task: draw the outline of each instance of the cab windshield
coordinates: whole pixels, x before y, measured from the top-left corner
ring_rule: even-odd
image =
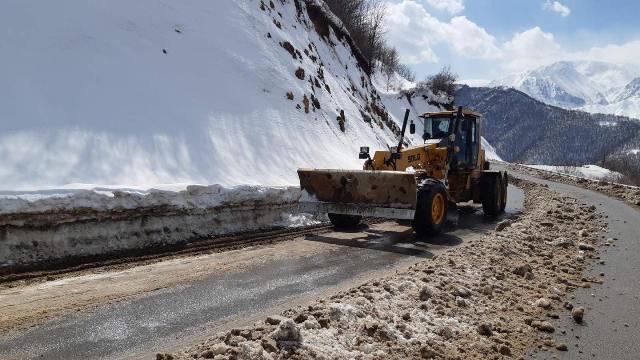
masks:
[[[424,140],[433,139],[441,139],[447,137],[449,133],[449,128],[452,121],[451,117],[430,117],[425,119],[424,133],[423,136]]]

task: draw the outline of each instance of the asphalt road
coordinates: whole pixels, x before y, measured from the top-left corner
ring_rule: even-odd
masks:
[[[267,314],[273,314],[290,307],[310,302],[318,296],[326,296],[364,281],[407,266],[475,238],[493,227],[501,219],[488,220],[480,212],[461,214],[457,228],[438,237],[426,239],[416,239],[410,228],[393,223],[385,223],[349,233],[330,233],[291,240],[290,255],[285,259],[263,262],[231,271],[215,273],[203,280],[153,292],[142,297],[60,317],[28,330],[0,339],[0,358],[92,359],[113,358],[139,358],[155,351],[162,352],[182,348],[226,328],[247,324]],[[310,242],[332,245],[329,250],[312,255],[296,253],[296,242]],[[511,185],[507,215],[511,216],[522,208],[523,192]]]
[[[626,203],[592,191],[569,185],[537,179],[526,175],[511,172],[519,177],[549,185],[551,189],[576,198],[587,204],[592,205],[607,215],[608,231],[602,233],[602,245],[599,251],[600,261],[605,261],[589,267],[585,277],[605,281],[602,285],[593,284],[592,288],[580,288],[568,300],[575,306],[585,307],[585,322],[581,325],[575,324],[568,310],[560,314],[560,319],[553,321],[556,331],[553,336],[557,342],[565,342],[570,350],[565,352],[547,348],[533,349],[526,358],[535,359],[598,359],[635,360],[640,359],[640,211]],[[612,246],[603,246],[607,239],[615,239]]]

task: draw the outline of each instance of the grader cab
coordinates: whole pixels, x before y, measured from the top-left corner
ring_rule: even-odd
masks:
[[[482,115],[461,107],[454,111],[426,113],[420,116],[423,123],[423,144],[404,149],[403,144],[409,116],[409,109],[405,113],[400,139],[397,147],[376,151],[371,158],[368,147],[360,148],[360,158],[364,160],[363,170],[299,169],[298,173],[303,194],[300,203],[301,212],[326,213],[335,227],[352,227],[359,224],[363,216],[396,219],[411,220],[414,231],[421,235],[437,234],[443,230],[447,213],[455,209],[457,203],[468,202],[481,203],[486,216],[496,216],[503,212],[506,205],[508,180],[506,172],[490,171],[481,142]],[[410,133],[415,133],[415,124],[410,122]]]

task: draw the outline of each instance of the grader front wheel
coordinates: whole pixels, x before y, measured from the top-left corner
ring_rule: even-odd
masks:
[[[506,206],[506,184],[503,183],[503,175],[499,173],[494,176],[485,176],[482,181],[482,205],[484,213],[487,216],[493,217],[497,216],[503,212]]]
[[[507,202],[508,184],[508,176],[506,172],[502,172],[502,187],[500,207],[500,212],[502,213],[505,211]]]
[[[446,189],[442,183],[433,179],[428,179],[421,183],[418,188],[417,195],[417,200],[415,216],[412,225],[415,232],[419,235],[433,235],[441,232],[444,226],[448,205]]]

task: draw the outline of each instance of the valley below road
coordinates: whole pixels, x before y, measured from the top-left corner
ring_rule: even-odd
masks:
[[[408,226],[392,221],[375,221],[349,232],[322,229],[279,241],[215,253],[201,252],[114,267],[98,267],[56,276],[0,284],[0,359],[201,358],[400,358],[507,358],[512,357],[581,359],[586,358],[632,359],[640,350],[640,212],[636,207],[593,191],[509,170],[520,187],[510,185],[508,212],[500,219],[487,220],[480,209],[464,207],[457,227],[435,238],[417,238]],[[577,325],[571,315],[570,307],[585,307],[584,321]],[[277,338],[286,324],[301,338]]]

